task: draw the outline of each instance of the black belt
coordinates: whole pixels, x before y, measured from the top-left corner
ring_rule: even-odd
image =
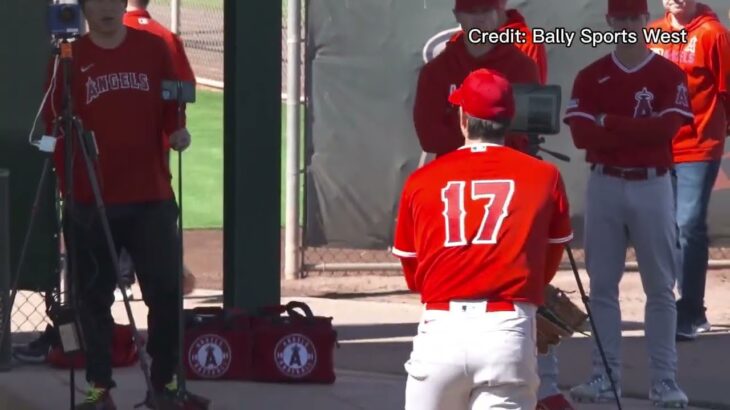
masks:
[[[628,180],[645,180],[649,179],[651,170],[655,170],[655,176],[662,176],[671,170],[667,167],[645,168],[621,168],[602,165],[599,170],[602,174],[616,177]],[[591,165],[591,170],[595,170],[597,167],[596,163]]]

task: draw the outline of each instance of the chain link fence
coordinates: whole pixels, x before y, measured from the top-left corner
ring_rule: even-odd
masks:
[[[180,24],[179,31],[195,73],[204,85],[215,84],[223,85],[223,0],[180,0]],[[328,274],[355,275],[366,273],[388,275],[400,275],[399,262],[388,250],[371,250],[319,247],[303,247],[301,251],[302,272],[306,275]],[[153,17],[168,27],[172,28],[171,0],[153,0],[149,9]],[[282,7],[282,95],[286,89],[287,51],[287,0],[282,0]],[[730,266],[726,261],[730,259],[730,248],[714,247],[710,250],[711,266],[716,267]],[[627,256],[628,268],[635,268],[636,262],[633,250],[629,249]],[[578,265],[583,266],[583,249],[574,249],[574,256]],[[302,76],[304,76],[305,47],[302,47]],[[304,24],[302,24],[302,38],[305,38]],[[563,267],[569,268],[567,256]],[[303,87],[306,82],[302,80]]]

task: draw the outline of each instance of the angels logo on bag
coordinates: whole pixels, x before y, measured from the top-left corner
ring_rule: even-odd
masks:
[[[190,366],[195,373],[201,377],[208,378],[218,378],[225,374],[228,370],[231,364],[231,348],[227,341],[223,338],[214,334],[207,334],[199,337],[191,344],[188,355]]]
[[[305,377],[313,371],[317,362],[316,350],[311,340],[307,337],[301,334],[290,334],[279,340],[274,350],[274,360],[280,372],[290,377],[297,378]]]

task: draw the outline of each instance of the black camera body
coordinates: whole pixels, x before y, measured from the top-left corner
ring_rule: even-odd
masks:
[[[521,133],[531,134],[554,135],[560,132],[561,87],[557,85],[517,84],[512,84],[516,110],[515,115],[512,122],[511,131]]]
[[[48,11],[48,26],[53,37],[60,38],[71,38],[80,35],[82,27],[81,7],[76,3],[64,3],[62,4],[50,4]]]

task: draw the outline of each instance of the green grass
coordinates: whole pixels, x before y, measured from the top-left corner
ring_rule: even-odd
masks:
[[[188,106],[188,128],[192,136],[192,145],[183,155],[183,222],[185,228],[221,228],[223,220],[223,93],[198,89],[195,103]],[[281,221],[283,227],[284,217],[286,149],[286,105],[282,104],[281,141],[282,145],[281,154]],[[171,158],[171,171],[173,175],[173,187],[177,194],[178,156],[177,152],[173,152]],[[304,213],[300,211],[300,221]],[[303,111],[301,123],[303,128]]]

